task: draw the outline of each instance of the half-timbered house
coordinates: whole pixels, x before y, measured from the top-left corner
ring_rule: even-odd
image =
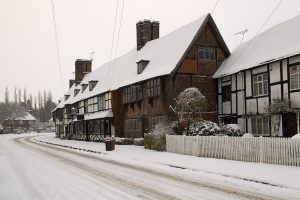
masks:
[[[280,114],[280,122],[279,135],[274,135],[275,133],[272,129],[275,124],[271,123],[270,117],[258,117],[266,112],[265,108],[272,104],[274,99],[289,100],[292,108],[296,109],[300,109],[300,38],[298,32],[300,25],[300,15],[294,18],[277,25],[265,31],[249,41],[240,45],[232,52],[230,57],[225,60],[214,76],[218,81],[218,115],[221,122],[226,123],[238,123],[246,132],[250,132],[257,136],[278,136],[289,137],[294,135],[298,132],[300,132],[299,115],[293,112],[284,113]]]
[[[215,81],[212,77],[223,61],[230,53],[211,15],[207,14],[196,20],[164,36],[159,38],[159,22],[147,20],[140,21],[136,24],[137,36],[137,47],[120,57],[99,67],[95,71],[91,72],[91,61],[85,60],[77,60],[75,64],[75,80],[70,80],[70,88],[53,113],[56,125],[57,136],[81,139],[89,139],[98,135],[115,135],[121,137],[142,137],[145,131],[159,123],[174,120],[174,113],[169,107],[180,92],[189,87],[197,87],[206,96],[208,104],[205,119],[217,121],[216,107],[217,103],[217,86]]]

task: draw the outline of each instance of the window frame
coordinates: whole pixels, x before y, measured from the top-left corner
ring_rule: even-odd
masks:
[[[84,92],[89,84],[82,84],[82,94]]]
[[[95,87],[97,85],[98,81],[89,81],[89,91],[92,91]]]
[[[267,117],[260,117],[256,118],[251,118],[251,120],[252,134],[255,136],[270,136],[270,135],[269,118]],[[262,127],[259,127],[260,126]]]
[[[232,92],[231,83],[230,85],[226,85],[222,86],[222,102],[227,102],[232,101]]]
[[[262,74],[257,74],[252,76],[252,86],[253,96],[255,97],[264,96],[269,94],[269,80],[268,82],[269,77],[268,73],[260,73]],[[258,79],[262,78],[261,79],[261,80]]]
[[[122,101],[125,105],[125,103],[130,103],[140,101],[143,99],[143,85],[141,84],[133,84],[135,85],[131,85],[124,88],[122,97]]]
[[[148,80],[146,84],[147,88],[147,96],[151,98],[151,97],[160,96],[162,92],[161,91],[161,79],[159,78],[156,78]]]
[[[300,64],[298,64],[296,65],[290,66],[289,68],[289,72],[290,86],[290,90],[296,90],[300,89]],[[292,80],[297,81],[297,85],[298,86],[294,87],[295,83],[294,85],[292,81],[294,81]],[[296,68],[297,72],[294,72],[292,73],[293,68]],[[295,77],[294,79],[292,78]]]
[[[160,124],[166,123],[167,121],[167,116],[163,115],[160,115],[156,116],[152,116],[151,119],[151,127],[155,127]]]
[[[149,62],[148,60],[139,60],[141,61],[137,62],[137,73],[140,74],[142,73],[147,66]]]
[[[106,110],[105,95],[103,94],[101,95],[99,95],[98,98],[98,111],[101,111]]]
[[[142,119],[140,118],[127,118],[129,119],[125,119],[124,124],[124,131],[130,131],[141,132],[142,130]]]
[[[197,52],[197,56],[198,60],[215,61],[216,59],[216,51],[215,47],[205,46],[199,46]]]

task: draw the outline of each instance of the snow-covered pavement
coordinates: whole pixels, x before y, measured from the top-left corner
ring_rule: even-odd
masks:
[[[103,143],[62,140],[56,139],[52,133],[37,137],[27,134],[21,135],[0,135],[0,199],[91,199],[226,199],[300,199],[300,186],[299,182],[300,168],[292,167],[238,162],[194,157],[162,152],[149,151],[137,146],[116,146],[116,150],[112,152],[105,152]],[[44,142],[62,145],[66,147],[46,144]],[[92,152],[82,151],[91,150]]]

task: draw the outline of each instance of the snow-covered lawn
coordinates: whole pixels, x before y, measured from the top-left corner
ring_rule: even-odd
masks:
[[[228,186],[238,187],[245,190],[251,191],[274,196],[285,199],[300,199],[300,167],[283,166],[257,163],[252,163],[219,159],[203,158],[164,152],[158,152],[144,149],[144,147],[131,145],[116,145],[116,150],[109,152],[105,151],[105,144],[103,143],[68,140],[61,140],[54,137],[54,134],[43,134],[33,139],[34,141],[38,141],[62,145],[67,147],[80,148],[82,152],[95,155],[105,159],[119,162],[166,172],[176,174],[176,175],[195,180],[202,180]],[[82,151],[85,150],[89,150],[99,152],[97,153]]]

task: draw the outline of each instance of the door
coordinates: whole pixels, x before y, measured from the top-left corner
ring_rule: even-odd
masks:
[[[283,125],[283,137],[291,137],[295,135],[296,133],[297,135],[297,117],[296,113],[286,113],[282,115]]]

